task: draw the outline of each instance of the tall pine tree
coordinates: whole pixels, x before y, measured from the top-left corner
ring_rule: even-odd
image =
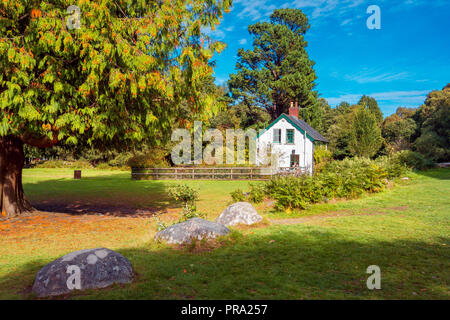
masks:
[[[316,75],[313,68],[314,63],[309,57],[306,51],[307,43],[303,37],[310,27],[307,17],[300,9],[280,9],[274,11],[270,17],[270,22],[257,23],[249,26],[248,31],[254,38],[252,50],[239,49],[238,54],[237,73],[230,76],[229,84],[233,97],[248,104],[253,104],[266,109],[273,119],[288,111],[291,101],[298,101],[300,109],[299,116],[304,118],[314,126],[320,125],[320,109],[317,105],[317,92],[313,90],[315,86]]]
[[[375,115],[369,110],[361,107],[356,113],[353,122],[349,147],[353,155],[364,157],[373,157],[380,148],[383,140],[381,134],[381,130],[377,122]]]

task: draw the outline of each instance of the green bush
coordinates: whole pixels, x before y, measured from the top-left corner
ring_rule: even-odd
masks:
[[[330,179],[330,175],[337,175],[337,177],[331,177],[331,181],[335,189],[334,193],[336,197],[355,198],[365,192],[379,192],[385,185],[384,181],[388,176],[387,170],[374,161],[367,158],[357,158],[347,158],[341,161],[334,161],[329,163],[324,169],[324,173],[327,179],[326,180]],[[321,179],[321,175],[317,175],[318,179]]]
[[[315,147],[314,150],[314,168],[316,172],[320,172],[326,164],[327,163],[331,160],[332,156],[332,152],[325,147],[326,146],[320,145],[322,146]]]
[[[265,189],[268,193],[270,197],[276,200],[275,208],[280,210],[285,209],[305,209],[310,204],[326,201],[333,198],[356,198],[367,191],[372,193],[381,191],[387,183],[386,179],[401,176],[406,170],[405,166],[397,163],[390,158],[387,157],[382,159],[372,160],[365,158],[348,158],[341,161],[333,161],[326,164],[321,172],[313,176],[289,177],[277,177],[266,183]]]
[[[169,196],[175,200],[183,203],[183,210],[182,217],[179,222],[181,222],[197,217],[204,217],[204,213],[197,212],[196,202],[198,199],[198,192],[194,189],[186,185],[175,185],[170,187],[169,188]]]
[[[95,168],[99,170],[116,170],[129,171],[130,169],[130,167],[123,165],[125,166],[118,166],[112,165],[109,163],[101,163],[97,165],[96,166]]]
[[[159,168],[170,167],[170,165],[166,159],[168,152],[167,150],[160,148],[153,148],[153,149],[145,152],[139,153],[131,157],[127,160],[127,164],[131,167],[142,168]]]
[[[231,196],[234,202],[240,202],[248,200],[246,198],[246,197],[241,189],[237,189],[229,194],[231,195]]]
[[[54,160],[48,160],[41,163],[36,164],[35,167],[38,168],[61,168],[82,169],[90,169],[94,167],[87,161],[76,160],[76,161]]]
[[[404,150],[393,154],[392,157],[393,161],[406,166],[410,169],[422,170],[434,167],[435,165],[433,161],[420,153],[408,150]]]
[[[253,203],[258,204],[256,203],[260,203],[264,200],[266,193],[265,187],[263,184],[259,184],[255,185],[254,184],[250,184],[250,188],[251,188],[249,195],[249,200]]]
[[[286,209],[294,209],[292,208],[306,209],[308,204],[309,200],[307,195],[312,179],[311,177],[303,177],[299,178],[293,177],[278,177],[273,179],[267,183],[267,190],[270,190],[270,196],[276,200],[275,208],[279,210]]]
[[[387,156],[383,156],[376,159],[376,163],[387,170],[387,178],[391,179],[397,177],[399,177],[405,174],[407,170],[407,166],[399,161],[392,157]]]

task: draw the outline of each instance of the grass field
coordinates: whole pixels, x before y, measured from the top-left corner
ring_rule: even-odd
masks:
[[[334,201],[313,206],[307,210],[291,213],[273,212],[270,201],[257,206],[258,211],[272,224],[249,228],[235,228],[230,235],[212,244],[199,243],[194,246],[179,248],[153,243],[153,237],[156,232],[156,222],[149,217],[158,214],[163,221],[172,222],[179,218],[180,206],[168,200],[165,189],[175,181],[131,181],[129,173],[83,170],[83,179],[79,181],[72,180],[73,170],[57,169],[29,169],[24,172],[24,191],[35,206],[72,213],[42,213],[20,218],[0,221],[0,299],[34,298],[30,291],[36,272],[46,264],[69,252],[88,248],[105,247],[118,251],[129,259],[136,272],[135,281],[129,285],[115,285],[106,289],[77,292],[62,298],[81,299],[430,299],[449,299],[450,267],[450,169],[442,169],[408,174],[410,181],[399,181],[393,188],[352,201]],[[238,188],[248,191],[249,183],[242,181],[189,181],[185,183],[197,187],[200,194],[199,209],[207,214],[208,219],[215,219],[231,200],[229,193]],[[378,265],[381,269],[381,290],[368,290],[366,286],[366,270],[369,265]],[[81,208],[87,214],[77,213],[77,208]],[[95,214],[96,210],[104,214]]]

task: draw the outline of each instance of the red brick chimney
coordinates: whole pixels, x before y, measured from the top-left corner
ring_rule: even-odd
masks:
[[[291,105],[289,109],[289,116],[292,116],[298,119],[299,117],[299,111],[298,104],[296,101],[295,106],[294,108],[294,102],[291,102]]]

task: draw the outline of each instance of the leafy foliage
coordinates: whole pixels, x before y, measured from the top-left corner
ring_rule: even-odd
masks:
[[[320,172],[326,163],[330,161],[332,157],[332,153],[331,151],[327,149],[327,147],[323,145],[320,145],[314,148],[314,168],[316,172]]]
[[[127,165],[131,167],[142,168],[152,168],[165,167],[169,167],[170,165],[167,159],[169,154],[169,152],[166,148],[157,147],[142,151],[136,153],[130,157],[127,161]]]
[[[422,170],[432,168],[435,166],[434,161],[433,161],[420,153],[409,150],[405,150],[395,153],[391,157],[394,163],[396,162],[409,168],[410,169]]]
[[[246,201],[246,197],[242,190],[241,189],[237,189],[233,191],[230,194],[234,202],[239,202]]]
[[[197,217],[202,217],[205,215],[197,211],[196,201],[198,200],[198,193],[196,190],[185,184],[183,185],[177,185],[169,187],[169,193],[168,191],[169,196],[175,200],[183,203],[183,210],[182,217],[179,222],[181,222]]]
[[[434,91],[429,94],[424,104],[419,109],[416,118],[421,127],[420,131],[420,135],[414,143],[415,149],[427,157],[435,160],[436,161],[450,161],[450,84],[440,91]]]
[[[359,101],[358,104],[364,108],[372,113],[379,124],[383,122],[383,114],[378,105],[377,101],[373,98],[369,96],[363,95]]]
[[[332,161],[328,163],[321,172],[313,176],[290,177],[278,177],[266,183],[266,189],[271,198],[276,200],[276,209],[281,210],[302,209],[306,209],[309,204],[325,201],[335,198],[355,198],[366,192],[374,193],[383,190],[387,182],[386,178],[393,178],[398,177],[405,173],[406,167],[399,162],[387,157],[375,161],[365,158],[359,158],[357,157],[352,159],[348,158],[341,161]]]
[[[351,137],[349,145],[350,149],[354,155],[362,157],[370,157],[374,156],[381,146],[383,140],[381,135],[381,131],[378,125],[375,117],[370,111],[366,109],[360,108],[356,113],[353,122],[350,133],[351,133]]]
[[[250,186],[249,201],[253,203],[261,203],[264,199],[266,195],[266,189],[265,185],[261,184],[251,184]]]
[[[383,123],[382,128],[382,135],[386,142],[387,146],[387,153],[390,154],[399,151],[409,149],[411,145],[412,138],[415,133],[417,129],[417,124],[412,117],[415,113],[417,109],[399,108],[396,111],[396,113],[386,118]]]
[[[166,1],[151,2],[126,0],[110,1],[36,1],[4,0],[0,5],[2,20],[0,27],[0,110],[0,136],[12,135],[19,136],[25,143],[47,146],[43,141],[62,142],[74,145],[81,140],[90,144],[100,141],[107,141],[109,145],[125,145],[145,140],[154,145],[165,138],[177,119],[177,111],[185,100],[195,114],[210,114],[214,101],[200,91],[202,79],[212,74],[211,57],[224,48],[224,44],[212,40],[201,32],[201,27],[208,26],[212,28],[218,23],[223,11],[228,11],[231,4],[230,0]],[[77,5],[81,11],[81,28],[71,30],[65,26],[66,8],[70,5]]]
[[[83,169],[88,169],[93,168],[92,164],[86,161],[73,161],[53,160],[49,160],[42,163],[39,163],[34,167],[39,168],[64,168]]]
[[[229,86],[234,98],[250,105],[254,104],[267,110],[273,119],[277,118],[280,114],[287,111],[291,101],[298,101],[300,105],[306,112],[305,116],[307,121],[311,123],[313,119],[321,119],[317,115],[317,92],[313,91],[315,85],[316,75],[313,68],[314,62],[310,60],[305,49],[307,45],[304,36],[310,27],[307,17],[300,9],[277,9],[270,15],[270,22],[260,22],[249,26],[248,31],[254,38],[252,50],[239,49],[238,54],[238,61],[236,65],[237,73],[230,76]]]
[[[357,106],[350,106],[350,104],[343,102],[334,109],[329,110],[331,119],[330,124],[327,131],[326,136],[330,141],[329,147],[333,154],[333,158],[341,160],[352,155],[349,147],[351,138],[351,131],[356,111],[360,108]]]

